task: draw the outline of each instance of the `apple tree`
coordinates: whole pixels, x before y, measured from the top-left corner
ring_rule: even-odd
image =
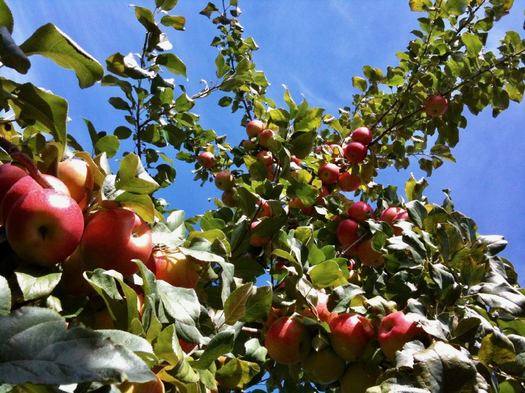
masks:
[[[31,57],[38,54],[75,73],[81,89],[100,83],[114,94],[101,110],[117,110],[123,119],[113,133],[98,131],[89,120],[85,121],[92,146],[81,146],[67,127],[68,101],[36,85],[0,77],[0,369],[0,392],[228,392],[232,391],[329,392],[525,392],[525,295],[511,262],[498,255],[507,245],[503,237],[479,235],[475,222],[456,210],[449,194],[438,204],[424,196],[429,177],[446,161],[454,160],[452,151],[467,123],[466,110],[475,115],[490,106],[494,117],[522,98],[525,87],[525,40],[516,32],[508,31],[495,51],[485,47],[494,25],[514,4],[508,0],[409,0],[410,10],[420,13],[419,24],[398,63],[384,69],[365,66],[362,74],[351,79],[355,93],[335,114],[296,99],[285,89],[282,108],[267,94],[268,78],[254,64],[255,39],[245,36],[238,0],[206,3],[200,14],[217,28],[211,44],[216,50],[216,81],[191,94],[185,82],[186,64],[172,49],[168,34],[183,34],[186,17],[177,14],[177,0],[154,0],[149,7],[133,6],[134,16],[145,32],[134,53],[110,53],[103,66],[52,23],[42,26],[22,43],[13,41],[14,20],[5,0],[0,0],[0,60],[2,65],[24,75],[31,66]],[[156,194],[175,183],[177,160],[193,164],[196,182],[213,182],[223,192],[214,209],[189,218]],[[198,100],[214,100],[221,108],[243,116],[239,129],[247,135],[237,147],[214,130],[203,127],[194,106]],[[415,164],[426,172],[427,179],[409,178],[402,189],[374,181],[384,168],[404,169]]]

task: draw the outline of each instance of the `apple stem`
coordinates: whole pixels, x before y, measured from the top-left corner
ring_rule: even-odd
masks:
[[[12,159],[20,164],[28,171],[29,175],[43,187],[52,189],[53,188],[42,175],[42,174],[38,169],[31,158],[26,154],[24,152],[20,151],[18,147],[3,137],[0,136],[0,147],[6,151],[10,155]]]

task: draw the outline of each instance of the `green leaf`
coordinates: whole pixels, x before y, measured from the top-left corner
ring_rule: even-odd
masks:
[[[208,2],[207,6],[202,10],[201,9],[200,14],[205,16],[209,18],[212,14],[214,12],[218,11],[218,9],[213,3],[209,2]]]
[[[4,383],[17,384],[28,383],[58,385],[97,381],[102,382],[120,382],[126,379],[133,382],[146,382],[153,379],[154,375],[143,361],[126,348],[107,339],[103,334],[79,327],[67,329],[65,320],[58,314],[48,309],[33,307],[25,307],[15,311],[9,316],[0,318],[0,335],[3,339],[0,343],[0,374]]]
[[[117,75],[125,77],[129,77],[134,79],[138,79],[153,78],[154,75],[155,74],[140,67],[132,53],[125,56],[119,53],[115,53],[106,59],[106,63],[108,71],[112,72]]]
[[[85,51],[69,37],[54,25],[50,23],[41,27],[37,30],[21,45],[21,49],[28,55],[38,54],[50,59],[63,68],[70,69],[75,72],[81,88],[85,88],[91,86],[102,78],[103,74],[103,69],[100,63]]]
[[[133,153],[128,153],[122,160],[120,164],[120,168],[117,174],[116,187],[121,190],[127,191],[138,194],[150,194],[159,188],[158,184],[147,172],[142,165],[138,156]]]
[[[0,26],[5,27],[8,29],[9,33],[13,33],[13,25],[14,25],[12,13],[7,5],[4,0],[0,0]]]
[[[245,308],[245,314],[242,319],[245,322],[250,322],[260,320],[265,318],[268,314],[271,308],[272,302],[272,290],[271,286],[264,286],[256,288],[255,293],[250,296],[247,301]]]
[[[260,371],[260,366],[256,363],[250,362],[236,358],[232,359],[217,371],[216,375],[219,382],[226,387],[234,389],[243,389]]]
[[[160,298],[168,314],[172,316],[179,323],[191,326],[195,326],[195,321],[198,320],[200,313],[200,303],[194,290],[185,288],[175,287],[163,281],[157,281],[157,284]]]
[[[470,2],[470,0],[448,0],[446,3],[445,8],[449,14],[458,16],[459,15],[463,14],[466,10]]]
[[[108,158],[115,156],[118,151],[120,146],[120,142],[118,138],[114,135],[105,135],[97,140],[94,146],[96,154],[107,153]]]
[[[123,347],[142,357],[153,359],[155,358],[154,352],[152,347],[150,343],[145,339],[141,337],[131,333],[121,330],[116,330],[103,329],[96,331],[101,334],[115,344]]]
[[[248,283],[239,287],[232,292],[226,301],[224,305],[224,309],[225,323],[231,325],[240,320],[245,316],[246,312],[246,304],[249,298],[254,292],[253,283]]]
[[[301,159],[306,158],[311,152],[313,148],[315,137],[315,133],[307,132],[295,132],[290,142],[292,147],[290,149],[292,154]]]
[[[347,283],[347,275],[345,275],[338,264],[333,260],[329,260],[320,263],[311,268],[308,273],[312,282],[313,286],[317,288],[321,288],[336,287]]]
[[[173,53],[164,53],[159,55],[158,55],[156,59],[156,63],[165,67],[173,74],[178,75],[186,76],[186,66],[182,60]]]
[[[126,101],[119,97],[110,97],[108,101],[115,109],[123,110],[127,110],[129,111],[131,109],[129,105]]]
[[[48,271],[34,270],[27,269],[23,271],[17,271],[15,274],[18,285],[21,290],[24,301],[28,301],[38,299],[50,295],[53,290],[58,284],[62,275],[61,273],[49,273]]]
[[[493,365],[500,366],[516,361],[516,355],[514,346],[510,340],[504,335],[496,331],[494,331],[483,338],[481,342],[481,347],[478,355],[481,362],[487,366]]]
[[[153,13],[150,9],[143,7],[137,6],[133,6],[135,9],[135,15],[137,20],[145,27],[148,32],[153,33],[160,33],[159,29],[155,22],[155,19]]]
[[[294,122],[294,129],[297,131],[305,131],[310,132],[315,130],[320,127],[322,120],[322,115],[325,109],[322,108],[309,108],[301,114],[303,115],[298,114]]]
[[[18,118],[30,124],[34,123],[35,127],[44,129],[52,134],[57,142],[66,143],[66,125],[68,109],[68,105],[66,100],[60,97],[36,87],[29,82],[18,87],[17,93],[16,97],[11,97],[15,112],[18,113]]]
[[[480,39],[476,34],[468,33],[464,33],[461,37],[462,42],[464,43],[467,49],[468,54],[471,56],[478,56],[483,46],[483,45]]]
[[[412,174],[409,180],[405,184],[405,193],[409,201],[416,200],[420,200],[423,196],[423,192],[428,185],[427,179],[423,178],[418,181],[415,178]]]
[[[364,92],[367,88],[367,83],[365,79],[357,76],[353,76],[355,77],[352,77],[352,83],[353,87],[358,89]]]
[[[425,11],[427,7],[431,6],[432,4],[431,0],[409,0],[409,5],[411,10],[415,12],[420,12]]]
[[[423,203],[422,203],[418,200],[414,200],[406,204],[406,207],[409,214],[411,218],[416,225],[420,227],[423,227],[423,223],[425,219],[427,216],[427,211]]]
[[[186,18],[183,16],[176,16],[166,15],[162,17],[160,21],[162,25],[169,27],[171,27],[177,30],[184,31],[185,29]]]
[[[0,275],[0,316],[5,316],[9,315],[11,308],[11,303],[12,299],[11,292],[8,282],[4,277]]]
[[[177,5],[178,1],[179,0],[155,0],[156,7],[161,9],[165,11],[169,11],[175,7]]]
[[[202,369],[206,369],[220,356],[232,351],[234,343],[235,336],[233,330],[226,330],[219,333],[212,338],[209,343],[206,349],[200,358],[192,365],[196,368]]]
[[[136,194],[129,192],[125,192],[121,194],[114,200],[118,202],[123,206],[128,208],[132,210],[136,213],[145,221],[151,224],[155,221],[156,212],[154,203],[149,195],[143,195]]]
[[[155,341],[154,348],[155,354],[159,359],[168,361],[171,364],[175,366],[184,358],[184,354],[180,346],[176,332],[174,323],[166,328],[162,331]]]
[[[24,53],[16,44],[13,40],[9,31],[7,27],[3,26],[0,26],[0,61],[6,66],[14,69],[20,73],[26,74],[29,69],[31,65],[30,62]]]

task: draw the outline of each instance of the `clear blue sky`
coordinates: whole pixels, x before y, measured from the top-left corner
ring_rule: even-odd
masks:
[[[382,67],[396,63],[395,52],[403,49],[411,38],[410,31],[417,26],[417,14],[408,11],[407,1],[378,0],[372,1],[329,0],[240,0],[243,14],[241,20],[247,34],[253,36],[261,48],[256,54],[257,67],[265,71],[271,83],[270,95],[279,100],[283,91],[282,84],[287,84],[297,101],[302,94],[311,104],[326,107],[330,113],[336,113],[338,107],[350,104],[352,92],[351,77],[360,73],[364,64]],[[525,120],[525,104],[513,105],[495,120],[488,110],[476,118],[469,116],[469,127],[461,133],[460,143],[453,151],[457,159],[457,164],[446,164],[435,173],[426,194],[435,202],[442,201],[442,188],[450,188],[457,208],[477,221],[481,234],[503,234],[511,242],[503,254],[513,262],[520,274],[521,283],[525,285],[525,224],[522,204],[525,200],[525,139],[523,135]],[[117,51],[124,53],[139,51],[143,32],[126,0],[41,0],[21,1],[7,0],[15,16],[15,38],[19,43],[41,24],[53,22],[69,35],[103,64],[106,57]],[[67,98],[70,104],[70,131],[89,147],[88,138],[81,118],[88,117],[98,129],[111,132],[122,121],[106,101],[115,91],[99,86],[81,91],[72,73],[59,69],[47,60],[33,57],[30,73],[19,80],[30,80]],[[206,18],[196,14],[206,5],[206,1],[180,0],[175,13],[187,16],[187,31],[174,33],[170,37],[176,52],[187,64],[190,93],[199,90],[200,79],[214,80],[214,61],[216,49],[208,46],[216,30]],[[187,211],[189,216],[201,213],[214,205],[208,199],[219,194],[211,184],[202,189],[192,181],[191,167],[178,162],[176,183],[164,195],[173,206]],[[203,125],[229,135],[233,144],[245,136],[239,124],[241,117],[215,105],[218,95],[198,105],[194,111],[202,115]],[[494,30],[495,35],[488,45],[495,48],[504,31],[512,29],[523,33],[523,10],[516,1],[515,9]],[[424,176],[415,166],[404,172],[389,170],[380,175],[379,181],[401,187],[412,171],[418,178]],[[152,4],[154,0],[135,2],[141,5]]]

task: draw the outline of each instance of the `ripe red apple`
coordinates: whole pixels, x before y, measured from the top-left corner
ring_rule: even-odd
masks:
[[[265,129],[259,133],[258,139],[259,145],[268,148],[270,144],[274,137],[274,132],[270,129]]]
[[[215,175],[215,184],[219,189],[224,191],[229,190],[230,190],[234,187],[235,183],[235,181],[233,175],[228,171],[221,171]]]
[[[432,95],[428,96],[423,105],[425,113],[430,117],[434,118],[439,117],[445,114],[448,109],[448,99],[440,95]]]
[[[370,321],[366,317],[356,314],[342,313],[333,317],[330,321],[330,339],[332,347],[339,356],[345,360],[350,361],[356,361],[363,353],[368,343],[373,337],[375,332]]]
[[[320,291],[317,298],[317,302],[315,306],[315,312],[308,308],[301,314],[305,316],[319,319],[321,321],[329,323],[329,322],[336,314],[332,313],[328,308],[329,295],[328,295]]]
[[[365,393],[368,388],[376,385],[377,374],[375,375],[358,363],[353,363],[349,365],[340,381],[341,393]]]
[[[389,207],[382,212],[380,216],[380,220],[386,222],[393,227],[395,234],[399,236],[402,232],[401,228],[395,225],[397,221],[409,221],[409,215],[407,211],[400,207]]]
[[[319,194],[316,199],[316,203],[321,206],[325,205],[325,199],[323,199],[331,194],[331,193],[328,187],[324,186],[323,185],[319,191]]]
[[[94,186],[94,178],[88,164],[83,160],[74,158],[63,161],[58,164],[58,171],[57,176],[67,187],[71,196],[79,205],[83,209],[87,208],[91,194],[91,192]]]
[[[338,380],[343,374],[345,370],[345,361],[338,356],[330,347],[328,347],[319,351],[311,351],[303,363],[304,370],[308,378],[312,381],[319,384],[326,385],[330,384]]]
[[[367,203],[363,201],[357,201],[349,206],[346,210],[347,215],[358,222],[362,222],[370,217],[373,210],[371,206]]]
[[[350,163],[355,164],[362,162],[366,158],[367,152],[367,147],[361,143],[357,142],[351,142],[344,147],[344,154]]]
[[[383,254],[373,249],[372,244],[372,239],[368,239],[359,243],[354,249],[354,253],[359,259],[363,265],[371,267],[379,267],[384,265],[384,259]]]
[[[237,204],[235,197],[237,190],[235,187],[233,189],[227,190],[222,193],[221,199],[224,204],[229,207],[235,207]]]
[[[361,184],[361,181],[359,176],[351,174],[350,172],[344,172],[339,176],[338,183],[339,188],[343,191],[348,192],[354,191],[358,189]]]
[[[249,240],[249,244],[252,246],[257,247],[264,247],[267,243],[271,241],[271,237],[266,236],[262,236],[256,235],[252,233],[250,236]],[[255,229],[261,222],[260,220],[254,220],[250,225],[250,230],[253,232]]]
[[[349,246],[357,241],[359,237],[358,234],[358,224],[355,220],[351,219],[345,219],[340,221],[336,230],[336,235],[338,240],[341,245],[345,247]]]
[[[130,260],[138,259],[146,263],[152,251],[152,237],[150,228],[137,214],[130,210],[123,208],[102,209],[93,215],[86,225],[80,246],[85,263],[92,268],[98,267],[117,270],[125,276],[129,276],[137,271],[137,265]]]
[[[210,152],[206,151],[203,151],[198,154],[198,160],[202,167],[209,169],[215,167],[216,163],[216,160],[214,155]]]
[[[329,185],[337,183],[339,178],[339,167],[336,165],[332,163],[325,163],[319,167],[318,174],[319,177],[323,183],[324,184]]]
[[[155,250],[152,254],[155,264],[155,275],[157,279],[165,281],[174,286],[186,288],[194,288],[197,286],[202,268],[201,263],[190,257],[185,255],[178,251]]]
[[[264,123],[262,121],[258,120],[250,120],[246,125],[246,129],[247,135],[251,138],[258,136],[265,127]]]
[[[267,331],[264,344],[268,351],[268,355],[278,363],[290,365],[298,363],[308,355],[311,345],[311,338],[307,328],[296,319],[289,317],[281,317],[274,322]]]
[[[273,164],[273,157],[272,153],[266,150],[263,150],[256,154],[256,156],[257,160],[266,166],[269,166]]]
[[[5,195],[8,191],[18,180],[27,175],[26,171],[21,168],[11,164],[4,164],[0,166],[0,205]]]
[[[351,137],[352,141],[361,143],[362,144],[366,146],[367,146],[371,143],[372,139],[372,132],[369,128],[365,127],[359,127],[352,132]]]
[[[50,266],[63,261],[72,254],[79,244],[84,228],[84,221],[82,212],[77,203],[70,197],[50,189],[39,189],[31,192],[19,199],[10,210],[6,223],[7,240],[16,254],[24,260],[43,266]]]
[[[256,217],[268,217],[272,216],[272,209],[269,203],[265,200],[260,199],[262,200],[257,201],[257,207],[258,205],[259,212]]]
[[[411,341],[424,333],[422,328],[418,327],[416,323],[408,319],[402,311],[398,311],[387,315],[382,319],[379,327],[378,338],[381,348],[387,359],[391,361],[395,359],[395,353],[399,350],[401,350],[405,343]]]
[[[48,174],[43,174],[42,176],[47,182],[51,187],[54,190],[66,195],[71,196],[71,193],[68,187],[63,181],[56,177]]]
[[[13,207],[19,199],[33,191],[39,190],[43,189],[38,182],[28,175],[26,175],[14,183],[7,192],[4,197],[1,204],[0,209],[0,216],[2,219],[2,224],[6,221],[9,213]]]

